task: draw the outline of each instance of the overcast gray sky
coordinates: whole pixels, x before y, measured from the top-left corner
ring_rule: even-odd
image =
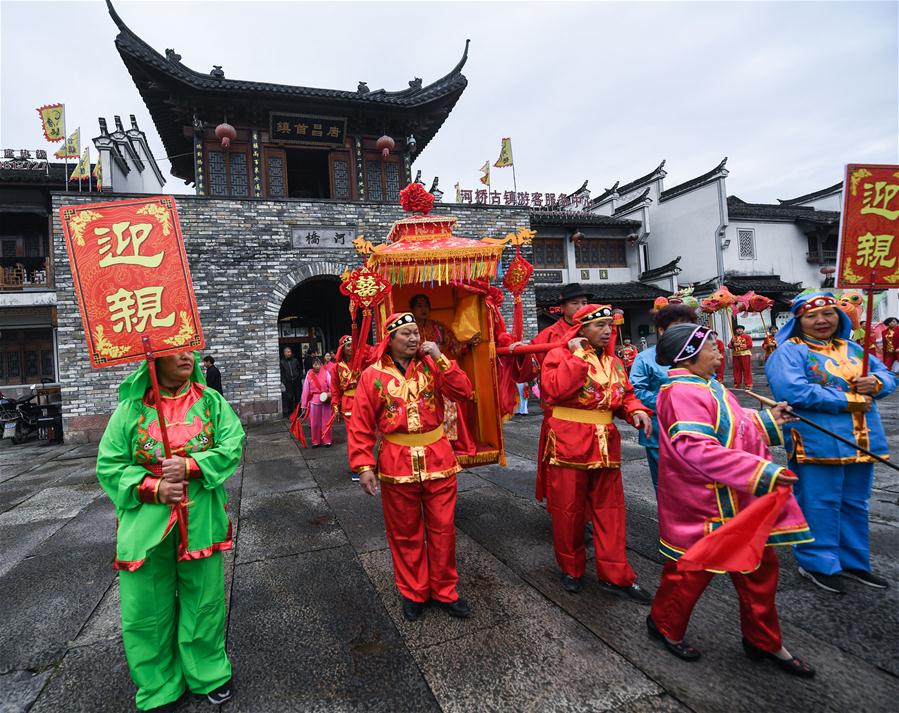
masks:
[[[403,89],[414,75],[428,83],[446,73],[460,58],[466,37],[473,41],[465,72],[470,84],[442,129],[414,165],[428,181],[438,174],[450,200],[454,183],[475,189],[484,160],[496,161],[502,136],[512,137],[519,191],[570,192],[588,178],[593,191],[646,174],[665,158],[669,187],[708,170],[728,155],[728,192],[746,200],[769,202],[813,191],[839,181],[845,162],[899,162],[899,52],[897,2],[576,2],[413,3],[213,2],[119,2],[114,3],[127,25],[159,52],[174,46],[189,67],[205,73],[218,63],[230,78],[353,90],[360,79],[373,88]],[[113,44],[116,30],[103,2],[12,2],[0,1],[2,36],[2,105],[0,142],[4,148],[46,148],[35,109],[44,103],[65,102],[69,129],[81,124],[83,138],[98,135],[97,116],[136,114],[158,158],[166,156],[155,128]],[[511,169],[494,169],[494,190],[511,189]],[[166,190],[185,192],[182,182],[170,177]]]

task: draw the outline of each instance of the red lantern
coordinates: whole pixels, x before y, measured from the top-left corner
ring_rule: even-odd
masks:
[[[386,159],[389,157],[390,153],[395,147],[395,142],[393,138],[385,134],[377,140],[376,147],[381,153],[383,158]]]
[[[227,123],[222,123],[216,127],[215,132],[216,137],[220,139],[222,147],[228,149],[232,140],[235,139],[237,135],[236,129],[231,125]]]

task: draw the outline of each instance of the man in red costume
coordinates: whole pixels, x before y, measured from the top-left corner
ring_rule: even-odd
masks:
[[[745,382],[745,387],[751,389],[753,385],[752,378],[752,364],[751,360],[753,343],[752,337],[745,333],[745,328],[741,325],[735,325],[734,330],[734,335],[730,341],[729,347],[732,351],[733,372],[735,389],[740,389]]]
[[[761,345],[764,351],[764,362],[767,362],[768,359],[777,347],[776,337],[777,327],[771,326]]]
[[[716,369],[716,379],[723,385],[724,381],[725,367],[725,362],[724,355],[726,354],[724,341],[719,338],[717,331],[710,331],[710,338],[714,339],[716,346],[717,346],[722,357],[718,366]]]
[[[374,352],[372,365],[362,372],[356,391],[352,417],[348,423],[348,448],[351,468],[359,474],[361,487],[370,495],[377,495],[380,480],[383,514],[393,562],[396,586],[403,598],[403,616],[410,621],[420,619],[429,600],[440,603],[452,617],[463,618],[470,616],[470,608],[457,592],[458,574],[456,567],[454,514],[457,490],[456,474],[460,469],[451,446],[443,430],[444,398],[461,402],[472,397],[472,383],[455,362],[448,359],[433,341],[422,342],[412,312],[392,314],[385,323],[386,335]],[[375,458],[374,449],[378,432],[383,436]]]
[[[353,403],[359,378],[362,370],[368,365],[368,345],[363,343],[359,348],[363,350],[362,367],[358,370],[353,369],[352,364],[354,347],[351,335],[345,335],[340,338],[334,364],[334,375],[332,380],[333,404],[336,419],[345,419],[347,426],[352,416]],[[352,470],[352,480],[358,483],[359,475]]]
[[[561,317],[557,322],[538,333],[530,343],[535,344],[542,344],[560,342],[574,324],[574,315],[586,305],[594,295],[577,283],[569,283],[562,287],[558,304],[561,308]],[[546,353],[535,354],[540,364],[544,361]]]
[[[620,434],[612,422],[614,414],[651,435],[651,413],[634,395],[623,365],[617,357],[605,353],[612,331],[612,308],[607,305],[588,304],[574,314],[574,324],[564,336],[567,345],[549,351],[543,364],[541,395],[545,405],[538,460],[537,499],[546,499],[552,522],[555,555],[562,572],[562,586],[569,592],[579,592],[585,568],[584,522],[588,514],[592,520],[597,572],[601,588],[644,604],[650,604],[652,596],[635,583],[636,575],[628,563],[625,548],[625,508],[620,466],[621,462]]]
[[[883,351],[882,360],[888,369],[892,370],[894,362],[899,361],[899,321],[894,317],[890,317],[883,321],[884,328],[882,335],[882,341]]]
[[[632,366],[639,352],[636,346],[632,344],[630,337],[624,337],[623,342],[624,342],[621,348],[621,358],[628,374],[629,374]]]

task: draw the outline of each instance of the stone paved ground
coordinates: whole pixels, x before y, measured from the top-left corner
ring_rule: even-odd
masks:
[[[227,556],[229,603],[228,647],[236,669],[238,694],[226,711],[264,713],[287,711],[617,711],[636,712],[889,711],[899,698],[899,512],[899,473],[880,467],[872,500],[872,538],[875,568],[894,583],[886,594],[852,586],[849,596],[838,598],[813,589],[797,576],[792,554],[783,551],[779,606],[786,643],[820,670],[815,681],[794,681],[767,664],[749,663],[740,652],[737,601],[727,578],[717,577],[695,611],[689,638],[707,654],[698,664],[680,663],[646,638],[643,608],[605,595],[590,576],[579,596],[562,592],[551,550],[549,517],[532,496],[539,415],[530,415],[507,424],[508,468],[484,467],[461,475],[457,519],[461,590],[474,606],[473,618],[459,622],[434,609],[415,625],[403,621],[393,582],[379,503],[361,493],[345,473],[342,428],[335,449],[298,450],[281,421],[250,429],[243,465],[228,483],[237,545]],[[14,446],[3,440],[0,455],[0,711],[131,711],[133,690],[125,666],[119,630],[117,584],[111,569],[115,515],[94,479],[94,446]],[[630,556],[642,584],[654,589],[661,569],[654,502],[648,471],[631,429],[623,428]],[[882,402],[894,453],[899,453],[899,395]],[[183,711],[211,710],[205,703],[192,702]]]

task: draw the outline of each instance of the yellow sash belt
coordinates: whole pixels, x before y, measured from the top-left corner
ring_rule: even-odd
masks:
[[[345,391],[342,395],[347,396],[354,397],[356,393],[356,388]]]
[[[442,425],[432,431],[421,433],[384,433],[384,439],[388,442],[403,446],[413,447],[430,445],[440,440],[444,435],[444,430]]]
[[[552,416],[561,420],[586,424],[611,424],[613,419],[612,411],[604,410],[583,409],[559,406],[554,406],[550,408]]]

